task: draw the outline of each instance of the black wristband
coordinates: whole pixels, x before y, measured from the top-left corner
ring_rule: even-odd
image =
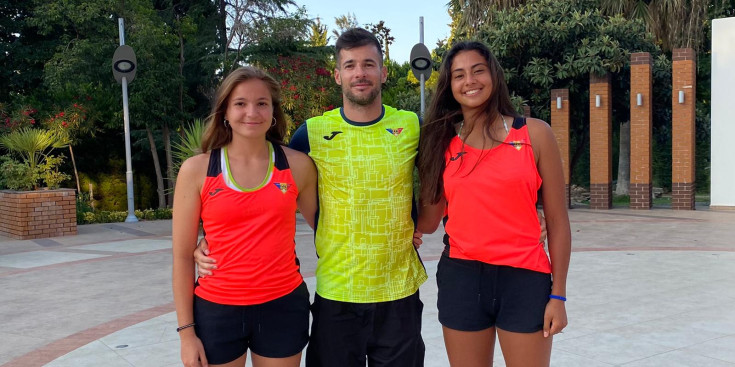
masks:
[[[191,324],[184,325],[177,328],[176,331],[177,333],[187,328],[195,326],[195,323],[189,323]]]

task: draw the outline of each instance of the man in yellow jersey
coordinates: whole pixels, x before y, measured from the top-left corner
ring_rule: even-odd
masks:
[[[373,34],[363,29],[353,28],[344,32],[337,40],[335,79],[343,91],[343,107],[308,120],[297,129],[291,141],[291,147],[309,154],[317,166],[318,176],[319,210],[315,240],[318,259],[316,272],[317,288],[312,311],[313,320],[306,360],[307,367],[363,367],[368,359],[371,366],[391,366],[402,367],[423,366],[425,349],[421,334],[421,315],[423,307],[418,295],[418,288],[428,277],[412,242],[414,229],[413,208],[413,172],[419,139],[419,119],[415,112],[401,111],[381,103],[381,86],[387,75],[380,44]]]
[[[344,32],[336,42],[336,60],[335,79],[343,93],[343,106],[308,120],[299,127],[292,137],[290,147],[306,153],[314,160],[318,173],[319,210],[317,216],[315,242],[318,259],[316,272],[317,288],[312,311],[313,320],[306,358],[306,367],[364,367],[369,360],[370,366],[423,367],[425,347],[421,335],[421,317],[423,305],[419,298],[418,289],[428,276],[412,243],[415,217],[415,205],[413,199],[413,171],[418,147],[420,122],[417,113],[399,110],[382,104],[381,87],[387,75],[380,43],[372,33],[360,28],[353,28]],[[196,255],[198,263],[207,269],[206,258],[198,249]]]

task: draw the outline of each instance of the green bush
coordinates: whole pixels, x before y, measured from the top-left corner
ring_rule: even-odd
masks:
[[[85,209],[83,212],[77,211],[77,224],[109,223],[124,222],[127,217],[128,213],[127,211],[101,211],[87,210]],[[155,209],[135,210],[136,217],[140,220],[157,220],[172,219],[172,209],[168,208]],[[77,207],[79,208],[81,204],[78,200]]]
[[[21,190],[32,190],[36,181],[33,169],[28,164],[19,162],[8,156],[0,156],[0,189]]]
[[[58,156],[48,155],[43,162],[38,165],[36,174],[35,176],[43,181],[49,189],[58,189],[63,181],[69,180],[71,176],[58,170],[59,165],[63,163],[65,157],[63,154]]]

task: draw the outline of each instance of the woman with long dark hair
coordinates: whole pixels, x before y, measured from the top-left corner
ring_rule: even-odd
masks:
[[[313,226],[316,203],[316,170],[310,157],[281,145],[288,126],[281,107],[280,86],[272,77],[255,67],[243,67],[226,76],[219,89],[202,143],[202,153],[185,161],[179,172],[174,199],[173,226],[173,290],[181,342],[181,358],[185,366],[217,365],[243,367],[250,349],[254,366],[299,366],[301,353],[308,340],[309,312],[309,294],[299,270],[294,241],[297,206],[309,224]],[[192,254],[196,246],[200,220],[207,237],[211,257],[217,259],[217,273],[194,282],[194,261]]]
[[[492,366],[496,334],[507,366],[549,366],[552,337],[566,326],[566,280],[571,248],[571,236],[565,204],[564,183],[560,154],[550,126],[541,120],[520,117],[513,109],[501,66],[485,45],[478,42],[461,42],[454,45],[444,58],[435,95],[422,128],[419,151],[419,170],[422,206],[419,213],[418,232],[433,233],[444,217],[445,247],[437,272],[439,320],[443,326],[444,339],[451,366]],[[540,189],[548,236],[548,254],[539,239],[540,231],[536,209]]]

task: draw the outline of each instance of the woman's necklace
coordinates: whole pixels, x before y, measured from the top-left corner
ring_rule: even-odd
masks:
[[[509,129],[503,115],[501,115],[501,120],[503,123],[504,128],[507,134],[509,134]],[[464,121],[463,119],[460,123],[459,129],[457,135],[460,139],[462,139],[461,134],[463,127]]]

